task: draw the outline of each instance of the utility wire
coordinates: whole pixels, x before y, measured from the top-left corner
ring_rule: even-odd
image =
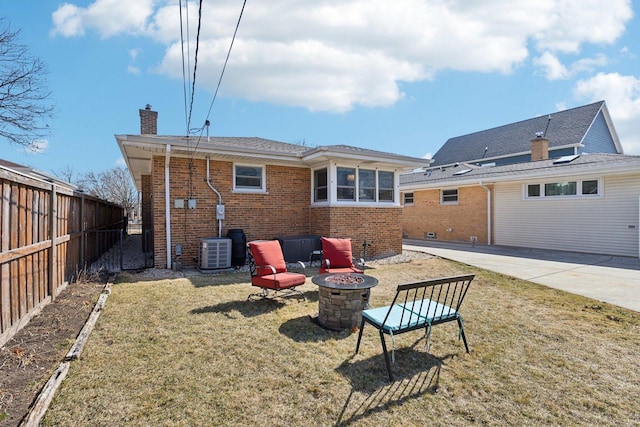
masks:
[[[189,41],[190,39],[188,15],[189,17],[188,5],[188,1],[185,2],[186,14],[186,45],[187,53],[185,56],[185,30],[184,28],[185,18],[183,18],[182,10],[183,10],[182,0],[179,0],[180,33],[181,49],[182,63],[183,85],[184,108],[185,120],[185,124],[187,135],[188,135],[189,124],[188,109],[188,100],[190,96],[189,92],[189,84],[190,84],[188,71],[190,68],[190,46]]]
[[[188,118],[187,125],[187,135],[190,128],[195,91],[196,77],[198,57],[199,43],[201,26],[202,16],[202,8],[203,0],[200,0],[199,6],[198,17],[198,25],[196,37],[196,43],[194,59],[193,79],[192,82],[191,98],[189,108]]]
[[[236,26],[230,45],[223,67],[211,104],[207,114],[206,119],[208,120],[210,115],[220,87],[221,83],[230,55],[236,36],[243,14],[244,9],[246,4],[246,0],[244,0],[243,4]]]
[[[209,118],[220,87],[229,58],[238,30],[243,14],[246,4],[246,0],[244,0],[240,13],[227,54],[216,89],[205,120],[205,123],[209,123]],[[207,125],[204,125],[200,130],[200,134],[198,138],[198,141],[194,149],[194,155],[201,140],[204,129]],[[194,85],[195,83],[195,67],[194,69]],[[196,59],[197,57],[197,49],[196,51]]]

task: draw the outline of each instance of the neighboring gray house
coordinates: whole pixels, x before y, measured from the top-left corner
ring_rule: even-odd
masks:
[[[595,103],[545,115],[506,125],[449,139],[433,157],[432,167],[447,166],[462,163],[484,164],[493,163],[500,165],[531,161],[531,139],[539,135],[549,140],[549,158],[556,158],[568,155],[592,153],[602,153],[623,154],[622,149],[604,100]]]
[[[535,138],[533,119],[478,133],[481,144],[485,144],[490,133],[495,140],[514,149],[510,151],[492,145],[494,156],[486,162],[469,156],[470,150],[461,150],[461,157],[444,157],[446,164],[436,161],[438,166],[400,176],[400,187],[404,200],[403,229],[404,237],[427,238],[454,241],[474,241],[480,243],[636,257],[640,257],[640,156],[628,156],[623,154],[615,131],[608,117],[606,105],[602,102],[553,114],[545,138]],[[479,147],[478,142],[469,136],[450,139],[447,144],[466,140],[469,146]],[[515,162],[519,158],[533,155],[534,161]],[[576,129],[572,128],[567,116],[576,119]],[[533,134],[526,135],[518,132],[527,127]],[[450,145],[439,150],[451,154]],[[554,137],[563,139],[561,145],[553,141]]]

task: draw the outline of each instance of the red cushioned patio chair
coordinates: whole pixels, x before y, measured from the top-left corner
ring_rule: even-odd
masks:
[[[356,267],[352,253],[351,238],[331,238],[321,237],[321,241],[323,257],[321,265],[319,269],[319,274],[328,273],[363,273],[364,265],[364,260],[360,258],[359,263],[363,268]]]
[[[307,275],[288,271],[281,247],[277,240],[270,240],[268,241],[253,241],[248,243],[249,253],[249,261],[252,285],[261,288],[261,292],[248,295],[248,300],[267,298],[282,296],[296,295],[304,300],[304,293],[294,288],[305,283]],[[299,262],[304,271],[305,266],[303,262]]]

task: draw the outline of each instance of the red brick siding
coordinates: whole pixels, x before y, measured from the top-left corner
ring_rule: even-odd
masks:
[[[435,232],[438,240],[459,241],[470,241],[470,236],[476,236],[479,243],[487,243],[487,191],[479,186],[472,187],[462,187],[458,189],[458,205],[440,205],[440,189],[418,191],[414,191],[414,206],[404,206],[402,218],[402,225],[404,236],[412,238],[424,238],[426,232]]]
[[[310,208],[311,174],[310,169],[267,165],[266,170],[267,194],[232,193],[233,162],[210,161],[210,184],[221,194],[226,213],[221,235],[225,237],[229,229],[243,229],[248,241],[259,239],[271,239],[282,236],[317,235],[352,238],[354,256],[362,256],[362,245],[365,240],[372,245],[367,248],[367,257],[402,253],[402,207],[373,208],[343,207]],[[183,245],[183,254],[179,260],[185,265],[196,265],[201,237],[218,237],[218,226],[215,208],[219,202],[217,194],[206,184],[206,160],[193,160],[178,158],[170,158],[170,176],[171,252],[177,243]],[[154,244],[154,261],[157,268],[167,267],[164,175],[165,157],[154,157],[150,182],[152,186],[151,197],[152,205]],[[174,208],[174,199],[184,199],[185,209]],[[196,199],[196,209],[186,209],[188,198]]]
[[[363,245],[365,241],[371,245],[366,248],[367,256],[382,256],[398,254],[402,252],[402,228],[401,224],[402,208],[348,207],[318,207],[311,209],[311,234],[333,237],[348,237],[352,239],[352,251],[355,257],[361,257],[363,253]]]
[[[248,241],[256,239],[270,239],[281,236],[309,234],[309,211],[310,173],[309,169],[267,165],[266,171],[267,194],[245,193],[232,193],[233,162],[210,161],[210,175],[211,185],[222,195],[222,201],[225,206],[225,218],[222,223],[222,236],[225,237],[229,229],[243,229]],[[177,243],[183,245],[183,254],[179,260],[185,265],[195,265],[201,237],[218,237],[218,223],[216,219],[216,206],[219,202],[218,196],[206,183],[206,160],[192,160],[173,157],[170,161],[170,184],[171,242],[173,251]],[[160,268],[166,267],[166,225],[165,220],[164,157],[155,157],[153,164],[154,213],[155,265]],[[196,199],[196,209],[186,209],[188,198]],[[174,199],[184,199],[185,209],[174,207]]]

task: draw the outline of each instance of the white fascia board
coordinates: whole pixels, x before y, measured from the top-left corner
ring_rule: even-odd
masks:
[[[590,176],[601,175],[606,176],[627,174],[630,173],[640,173],[640,159],[639,161],[626,164],[622,167],[613,167],[609,164],[600,166],[580,168],[573,167],[569,168],[556,167],[552,168],[524,173],[510,173],[502,176],[498,175],[488,176],[484,175],[466,179],[439,180],[434,182],[420,183],[400,184],[401,191],[415,191],[425,189],[433,189],[447,187],[459,187],[479,185],[480,182],[487,184],[491,184],[499,182],[516,182],[544,178],[558,178],[578,176]]]
[[[429,161],[428,159],[420,159],[408,157],[391,155],[387,156],[374,156],[356,153],[331,151],[317,151],[307,155],[303,156],[302,160],[310,166],[314,166],[322,163],[331,162],[335,162],[340,163],[344,162],[355,163],[362,165],[367,165],[400,170],[405,171],[409,171],[418,168],[424,167]]]

